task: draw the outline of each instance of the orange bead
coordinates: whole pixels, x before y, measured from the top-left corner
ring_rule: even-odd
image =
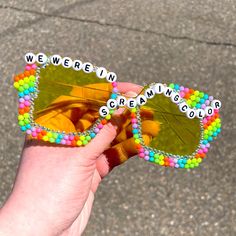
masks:
[[[141,144],[137,144],[136,147],[137,149],[141,149],[142,147],[142,145]]]
[[[76,141],[74,140],[72,140],[71,143],[72,146],[76,146]]]
[[[188,93],[186,93],[184,97],[185,99],[189,99],[190,98],[190,94]]]
[[[35,71],[36,70],[32,69],[29,71],[31,75],[35,75]]]
[[[194,93],[194,91],[195,90],[191,89],[189,91],[190,94]]]
[[[15,82],[17,82],[21,79],[17,76],[15,76],[14,79]]]
[[[79,136],[75,136],[74,138],[76,142],[77,141],[80,139]]]
[[[107,120],[105,119],[104,119],[100,122],[104,125],[107,124]]]
[[[19,77],[21,79],[22,79],[26,76],[24,74],[20,74]]]
[[[43,137],[43,135],[39,133],[37,137],[40,141]]]
[[[26,77],[30,76],[30,72],[29,71],[25,71],[24,73],[25,77]]]
[[[24,110],[25,109],[18,109],[19,114],[23,115],[25,113]]]
[[[41,132],[42,136],[45,136],[47,133],[47,131],[43,130]]]

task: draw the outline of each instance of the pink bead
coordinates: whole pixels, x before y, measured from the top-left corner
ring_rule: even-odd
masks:
[[[71,141],[69,140],[67,140],[66,143],[67,145],[71,145]]]
[[[31,67],[32,69],[36,69],[37,67],[37,65],[36,64],[32,64]]]
[[[203,120],[203,124],[206,124],[208,120],[205,118]]]
[[[25,70],[29,71],[30,69],[31,71],[31,66],[30,65],[26,65],[25,68]]]
[[[115,87],[117,87],[117,82],[112,82],[112,86]]]
[[[139,157],[142,158],[144,158],[145,154],[143,153],[139,153]]]
[[[25,108],[25,107],[24,103],[20,103],[19,108],[21,109]]]
[[[26,101],[24,102],[25,106],[30,106],[30,102],[28,101]]]
[[[212,119],[210,118],[212,117],[208,116],[206,118],[208,121]]]
[[[41,128],[37,128],[36,131],[38,133],[39,133],[43,130]]]
[[[172,162],[170,163],[169,164],[170,167],[174,167],[176,165]]]
[[[132,124],[137,123],[137,119],[136,118],[132,118],[131,120]]]
[[[100,123],[98,126],[99,129],[102,129],[103,127],[104,126]]]
[[[70,137],[69,135],[69,140],[72,141],[74,140],[74,136],[72,134]]]
[[[139,151],[141,153],[145,152],[144,151],[144,148],[140,148]]]
[[[203,154],[203,150],[201,148],[198,152],[199,154]]]
[[[208,148],[204,148],[203,151],[205,153],[209,152],[208,151]]]
[[[37,135],[37,134],[34,130],[34,133],[33,131],[31,135],[34,137],[38,136]]]
[[[185,96],[185,93],[182,91],[181,90],[180,95],[182,98]]]
[[[189,88],[185,88],[184,91],[186,93],[190,92],[189,91]]]

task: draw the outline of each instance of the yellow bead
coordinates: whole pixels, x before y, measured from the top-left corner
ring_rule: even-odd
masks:
[[[82,146],[82,142],[79,140],[78,142],[77,140],[77,145],[80,146]]]
[[[19,85],[22,85],[20,86],[24,85],[24,81],[23,80],[19,80]]]
[[[44,141],[48,141],[49,140],[48,136],[44,136],[43,139]]]
[[[24,120],[24,116],[23,115],[19,115],[18,118],[18,120]]]
[[[105,118],[106,120],[110,120],[111,119],[111,115],[109,113]]]
[[[14,86],[16,89],[20,87],[18,86],[20,86],[18,82],[16,82],[15,81]]]
[[[85,140],[85,136],[80,136],[80,140],[82,141]]]

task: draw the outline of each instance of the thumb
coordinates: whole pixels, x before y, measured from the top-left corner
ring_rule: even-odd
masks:
[[[109,147],[111,143],[115,138],[117,134],[116,129],[117,131],[117,127],[111,124],[112,123],[107,123],[90,143],[85,146],[81,151],[83,152],[85,158],[95,160]]]

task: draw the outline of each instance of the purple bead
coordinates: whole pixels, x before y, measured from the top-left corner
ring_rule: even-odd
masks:
[[[99,131],[98,127],[97,129],[96,127],[94,130],[95,133],[98,133]]]
[[[137,124],[133,124],[132,126],[134,129],[138,128],[138,125]]]
[[[208,143],[205,145],[208,149],[210,147],[210,143]]]
[[[209,96],[209,101],[213,101],[214,99],[214,97],[213,96]]]
[[[20,103],[24,103],[25,102],[24,98],[20,98],[19,101]]]
[[[147,162],[149,160],[149,156],[145,156],[144,158]]]
[[[115,87],[114,89],[113,87],[113,92],[116,93],[118,93],[118,89]]]
[[[173,162],[176,163],[179,161],[177,159],[173,159]]]
[[[184,91],[184,86],[180,86],[180,91]]]
[[[205,145],[203,144],[201,144],[200,148],[201,146],[201,149],[205,148]]]
[[[29,135],[32,133],[31,130],[27,130],[26,133]]]
[[[61,144],[65,145],[66,144],[66,140],[62,139],[61,142]]]
[[[68,135],[65,135],[64,138],[66,140],[70,139],[69,138]]]
[[[202,104],[201,108],[204,109],[206,108],[206,105],[204,104]]]
[[[175,164],[175,168],[179,168],[179,164]]]
[[[210,102],[209,100],[206,100],[205,103],[207,106],[211,103]]]
[[[24,96],[24,99],[28,101],[29,99],[30,101],[30,97],[31,96],[28,95]]]
[[[149,151],[146,150],[145,153],[147,156],[149,153]]]
[[[35,126],[34,128],[33,126],[31,129],[32,132],[35,132],[36,130]]]

